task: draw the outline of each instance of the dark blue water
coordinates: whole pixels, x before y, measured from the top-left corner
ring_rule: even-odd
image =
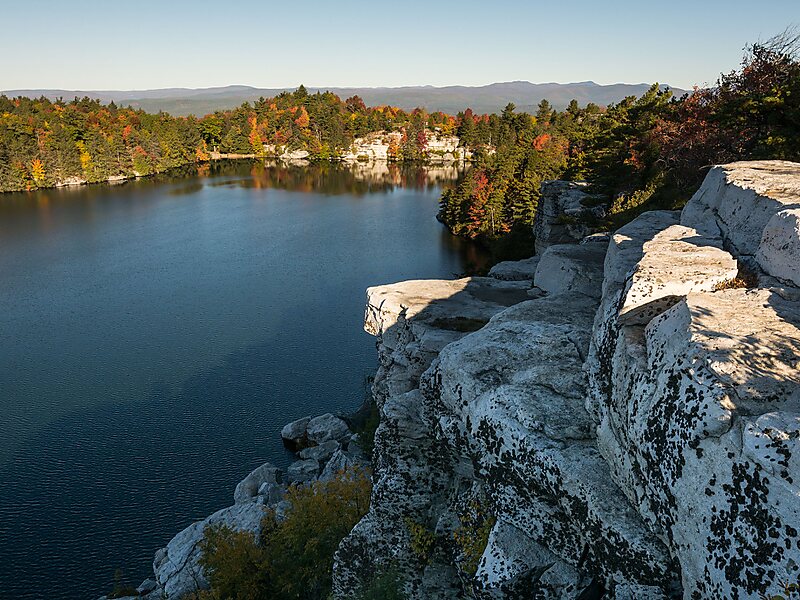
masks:
[[[365,287],[375,284],[418,277],[449,277],[463,271],[470,250],[445,233],[435,219],[440,188],[424,170],[398,171],[356,176],[346,169],[280,169],[240,162],[192,174],[124,184],[0,196],[0,598],[92,599],[112,588],[116,568],[134,585],[149,575],[153,553],[186,525],[231,502],[234,485],[265,459],[285,465],[288,459],[278,436],[283,423],[303,415],[354,410],[363,400],[365,377],[375,369],[374,341],[361,330]]]

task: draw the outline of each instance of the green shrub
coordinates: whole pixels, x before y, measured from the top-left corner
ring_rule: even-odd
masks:
[[[112,592],[107,595],[108,599],[123,598],[129,596],[137,596],[138,592],[134,587],[126,582],[122,569],[116,569],[114,577],[115,583]]]
[[[206,597],[221,600],[232,598],[237,600],[284,599],[323,599],[328,597],[331,587],[333,556],[339,544],[368,510],[371,487],[370,476],[365,470],[351,470],[328,482],[315,482],[308,486],[291,487],[287,495],[291,508],[280,522],[273,511],[268,511],[263,522],[261,534],[258,540],[250,534],[234,531],[226,527],[208,527],[201,545],[201,562],[212,588]]]
[[[424,563],[428,562],[436,542],[435,533],[429,529],[423,524],[418,523],[409,518],[405,518],[405,523],[410,536],[411,548],[416,557]]]
[[[496,522],[495,516],[487,515],[483,508],[476,500],[470,503],[468,511],[459,517],[461,524],[453,533],[454,540],[461,553],[460,567],[463,571],[471,576],[476,573],[482,555],[486,548],[490,533]]]
[[[358,600],[405,600],[407,597],[403,590],[403,584],[396,569],[392,568],[377,575],[370,583],[357,597]]]

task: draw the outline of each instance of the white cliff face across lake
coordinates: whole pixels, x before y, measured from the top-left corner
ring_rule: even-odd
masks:
[[[229,503],[231,491],[248,471],[268,460],[284,468],[291,457],[281,446],[280,429],[287,421],[309,414],[352,411],[364,400],[366,376],[375,370],[374,340],[361,331],[364,289],[378,282],[423,277],[451,278],[479,258],[435,221],[439,191],[458,172],[453,169],[406,169],[384,164],[374,168],[277,168],[246,162],[180,177],[0,196],[0,336],[3,340],[0,378],[0,590],[11,598],[93,598],[110,590],[118,567],[134,585],[150,573],[154,552],[185,526]]]

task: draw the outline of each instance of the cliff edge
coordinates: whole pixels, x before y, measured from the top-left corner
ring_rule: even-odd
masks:
[[[594,235],[564,245],[578,230],[558,214],[557,201],[537,219],[539,257],[498,267],[493,277],[446,281],[415,281],[368,289],[365,329],[376,336],[380,367],[373,388],[381,417],[374,452],[375,483],[370,511],[341,545],[334,565],[334,591],[337,598],[351,598],[376,574],[389,569],[401,574],[411,598],[679,598],[754,598],[783,592],[785,583],[797,583],[800,564],[800,372],[797,361],[800,354],[800,164],[772,161],[715,166],[682,213],[662,211],[645,213],[610,236]],[[580,209],[581,187],[555,181],[554,198],[567,197],[571,210]]]

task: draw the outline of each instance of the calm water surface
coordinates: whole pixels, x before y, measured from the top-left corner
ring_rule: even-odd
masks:
[[[280,444],[279,431],[284,422],[309,414],[351,411],[363,401],[365,377],[375,369],[374,341],[361,330],[365,287],[407,278],[452,277],[479,257],[445,232],[435,219],[441,173],[395,169],[372,173],[330,168],[285,169],[240,162],[193,173],[110,186],[0,196],[0,598],[92,599],[110,590],[118,567],[134,586],[150,574],[153,552],[189,523],[231,503],[234,484],[266,459],[285,466],[290,458]]]

